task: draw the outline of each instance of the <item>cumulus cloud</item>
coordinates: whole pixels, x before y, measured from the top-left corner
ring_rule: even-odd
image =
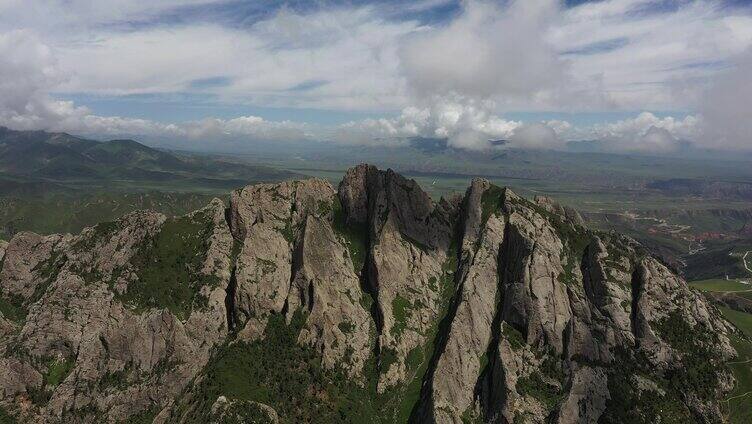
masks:
[[[677,151],[681,146],[679,142],[667,129],[651,126],[643,135],[636,139],[636,142],[626,145],[627,150],[654,152],[670,152]]]
[[[244,116],[227,120],[210,118],[198,121],[188,122],[177,125],[175,130],[180,136],[195,140],[237,140],[245,138],[250,140],[271,141],[297,141],[314,139],[310,132],[312,128],[308,125],[289,121],[269,121],[257,116]]]
[[[661,118],[650,112],[642,112],[635,117],[611,123],[578,128],[572,127],[562,132],[562,136],[574,140],[597,140],[603,150],[622,152],[648,152],[667,153],[674,152],[680,149],[684,142],[695,142],[701,123],[701,119],[693,115],[688,115],[682,119],[678,119],[671,116]]]
[[[695,137],[699,124],[699,119],[693,115],[689,115],[682,119],[677,119],[671,116],[661,118],[650,112],[642,112],[634,118],[626,119],[611,123],[595,125],[586,129],[584,133],[580,133],[581,137],[600,139],[623,139],[634,138],[644,135],[649,129],[653,127],[666,130],[677,138],[690,139]]]
[[[405,108],[399,117],[391,119],[370,119],[349,123],[340,127],[336,133],[335,139],[341,142],[370,143],[389,141],[398,142],[407,137],[427,137],[446,138],[450,147],[472,149],[483,149],[490,146],[489,140],[509,137],[521,123],[503,119],[493,113],[493,102],[455,97],[451,100],[446,98],[436,99],[423,108],[413,107]]]
[[[339,132],[339,138],[368,139],[383,139],[389,137],[421,136],[446,138],[450,147],[471,149],[486,149],[491,139],[510,138],[520,123],[504,119],[497,114],[499,102],[506,103],[522,99],[544,103],[558,96],[567,79],[566,65],[542,36],[559,14],[559,2],[555,0],[513,1],[504,5],[480,0],[464,1],[462,13],[446,25],[427,28],[409,34],[399,52],[401,69],[406,79],[410,100],[415,106],[404,108],[401,116],[395,119],[370,120],[349,125]],[[530,137],[537,127],[531,127],[518,140],[530,146],[535,143]]]
[[[564,144],[553,128],[545,123],[534,123],[524,125],[515,130],[509,141],[511,145],[518,148],[539,149],[554,149],[563,147]]]
[[[73,108],[70,104],[52,102],[48,96],[48,91],[57,85],[63,78],[57,68],[55,59],[50,49],[29,32],[17,30],[0,35],[0,120],[9,125],[22,128],[33,128],[55,118],[62,110]]]
[[[495,3],[480,1],[466,1],[462,14],[444,27],[432,28],[414,34],[400,51],[400,59],[410,88],[420,97],[460,94],[467,97],[492,99],[498,96],[514,96],[526,98],[545,95],[545,91],[557,89],[565,78],[564,63],[542,36],[558,14],[558,0],[528,0],[524,1],[511,1],[505,8]]]

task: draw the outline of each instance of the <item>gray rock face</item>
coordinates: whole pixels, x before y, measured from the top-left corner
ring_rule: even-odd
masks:
[[[294,275],[287,303],[288,316],[300,308],[308,311],[308,317],[299,337],[299,342],[313,345],[321,354],[324,365],[329,368],[343,366],[351,376],[360,375],[371,348],[371,322],[369,313],[360,305],[359,300],[362,295],[359,285],[359,280],[353,268],[347,252],[327,221],[323,218],[310,215],[306,220],[301,242],[294,262],[298,265]]]
[[[332,229],[333,211],[340,206],[335,191],[327,181],[313,180],[247,187],[232,194],[230,213],[234,235],[242,245],[237,261],[234,301],[239,337],[245,340],[254,340],[263,336],[269,315],[282,313],[287,315],[288,323],[294,312],[302,308],[308,312],[306,323],[298,341],[313,345],[319,351],[326,366],[343,365],[352,375],[361,371],[370,351],[370,314],[359,304],[362,294],[346,241]]]
[[[466,202],[464,206],[465,230],[462,242],[462,272],[459,276],[460,285],[458,289],[456,311],[447,335],[447,341],[443,353],[438,359],[431,383],[430,413],[437,422],[457,422],[465,411],[473,405],[475,385],[484,365],[492,334],[493,322],[500,293],[499,276],[499,254],[504,238],[506,223],[496,214],[489,215],[483,223],[481,198],[491,186],[485,181],[475,180],[468,191]]]
[[[23,309],[27,316],[18,325],[16,336],[5,342],[0,375],[4,399],[20,406],[18,416],[25,422],[68,422],[73,419],[89,422],[116,422],[139,412],[156,413],[174,397],[207,361],[211,347],[226,336],[226,312],[224,308],[224,289],[229,281],[231,236],[224,219],[224,206],[217,200],[199,213],[209,229],[204,235],[207,247],[200,267],[191,270],[194,274],[211,276],[218,280],[214,287],[204,286],[198,291],[205,305],[180,318],[167,309],[146,307],[135,298],[130,302],[121,301],[119,295],[131,293],[130,285],[138,283],[140,271],[131,261],[165,228],[165,216],[152,213],[133,213],[116,222],[88,229],[77,237],[57,236],[41,237],[27,233],[14,237],[10,242],[2,272],[2,294],[16,300],[18,309]]]
[[[368,258],[365,271],[366,284],[376,303],[380,375],[377,388],[382,392],[390,387],[407,382],[417,377],[416,372],[429,356],[425,349],[442,309],[447,302],[444,288],[453,284],[452,269],[445,269],[444,264],[451,259],[450,247],[452,234],[452,206],[446,203],[434,204],[425,192],[412,180],[408,180],[390,170],[385,172],[368,165],[361,165],[348,171],[340,185],[338,191],[347,222],[366,224],[368,231]],[[411,355],[422,358],[419,363],[408,363],[407,359]]]
[[[463,197],[435,202],[412,180],[365,164],[348,170],[336,191],[323,179],[254,185],[233,192],[227,208],[218,200],[186,217],[167,217],[153,212],[137,212],[71,236],[22,233],[0,247],[0,408],[24,422],[120,422],[130,419],[146,422],[285,422],[314,419],[367,422],[438,422],[618,423],[631,413],[653,422],[672,420],[722,422],[719,400],[733,387],[732,377],[722,365],[735,354],[727,337],[733,329],[706,300],[629,238],[585,229],[577,212],[543,197],[530,201],[476,178]]]

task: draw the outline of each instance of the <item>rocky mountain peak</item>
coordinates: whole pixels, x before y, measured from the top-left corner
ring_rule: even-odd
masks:
[[[247,186],[232,193],[227,207],[217,198],[203,209],[179,218],[143,211],[69,235],[18,234],[0,249],[0,412],[24,422],[397,422],[521,422],[542,423],[621,422],[636,416],[639,422],[721,422],[720,399],[734,384],[724,364],[735,355],[728,338],[734,331],[706,300],[630,238],[586,229],[577,212],[542,196],[530,201],[485,180],[475,178],[463,196],[433,201],[414,180],[365,164],[349,169],[337,189],[322,179]]]

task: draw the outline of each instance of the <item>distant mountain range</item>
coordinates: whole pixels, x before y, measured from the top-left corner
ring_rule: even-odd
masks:
[[[16,131],[0,126],[0,188],[17,189],[22,185],[34,184],[44,180],[57,183],[118,182],[122,184],[128,182],[165,184],[172,187],[187,185],[193,189],[197,187],[214,188],[234,188],[253,181],[270,180],[282,180],[296,177],[295,173],[264,167],[236,163],[210,156],[181,154],[154,149],[133,140],[114,140],[103,142],[78,137],[64,133],[53,133],[42,131]],[[15,181],[11,185],[8,180]]]

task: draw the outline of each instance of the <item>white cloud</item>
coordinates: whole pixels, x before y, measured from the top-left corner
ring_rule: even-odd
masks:
[[[587,129],[590,138],[599,139],[622,139],[635,138],[643,135],[652,127],[664,129],[677,138],[688,139],[694,138],[697,132],[699,121],[697,117],[690,115],[680,120],[670,116],[664,118],[660,118],[649,112],[642,112],[634,118],[622,120],[612,123],[595,125]],[[586,133],[584,136],[588,137]]]
[[[704,122],[699,139],[699,143],[706,147],[720,149],[741,149],[748,150],[752,149],[752,109],[749,103],[752,98],[752,48],[740,57],[735,67],[721,75],[702,98],[702,104],[700,109]]]
[[[533,123],[524,125],[515,130],[509,141],[512,146],[517,148],[540,149],[552,149],[561,148],[565,145],[554,129],[545,123]]]
[[[254,116],[245,116],[227,120],[212,119],[176,124],[166,124],[149,120],[95,115],[88,108],[76,105],[72,102],[55,100],[48,95],[49,90],[65,80],[65,73],[60,70],[58,64],[49,47],[44,44],[33,34],[27,31],[13,31],[0,35],[0,114],[0,124],[17,129],[45,129],[100,136],[134,135],[168,137],[179,139],[210,141],[214,139],[246,137],[257,140],[300,140],[308,138],[307,125],[287,121],[273,122]]]
[[[611,108],[633,110],[637,109],[672,110],[693,108],[708,79],[713,77],[729,60],[752,44],[752,18],[748,8],[736,9],[719,0],[672,2],[670,10],[654,12],[655,2],[643,0],[605,0],[600,2],[583,4],[563,12],[561,24],[550,27],[547,37],[569,61],[572,73],[580,78],[599,82],[600,86],[590,85],[593,90],[600,90]]]
[[[25,128],[33,128],[56,116],[60,108],[71,107],[65,104],[56,104],[48,99],[47,92],[61,81],[62,75],[58,72],[55,59],[49,48],[27,31],[11,31],[0,36],[0,120],[16,127]]]
[[[406,137],[426,137],[447,138],[449,146],[458,148],[481,149],[489,147],[489,140],[508,138],[521,123],[503,119],[493,113],[494,102],[456,97],[450,99],[444,97],[428,100],[428,106],[422,108],[412,107],[405,108],[399,117],[392,119],[369,119],[344,125],[339,128],[335,135],[336,140],[343,142],[372,144],[376,142],[397,142]]]
[[[643,135],[637,138],[634,142],[627,145],[625,150],[629,150],[651,152],[670,152],[677,151],[681,146],[679,142],[667,129],[651,126]]]
[[[698,119],[692,116],[679,120],[670,117],[659,118],[650,113],[643,113],[632,119],[586,128],[575,128],[565,120],[528,124],[504,119],[496,114],[494,102],[487,99],[452,96],[438,96],[422,99],[425,107],[406,107],[397,118],[373,119],[355,122],[332,129],[288,121],[275,122],[252,116],[224,120],[211,118],[190,122],[166,124],[143,119],[97,116],[85,107],[77,106],[70,102],[56,101],[48,96],[49,89],[65,79],[50,49],[29,32],[15,31],[0,37],[0,76],[0,124],[23,129],[43,128],[97,136],[137,135],[186,140],[190,142],[246,138],[250,140],[282,140],[333,139],[340,142],[367,143],[399,142],[405,138],[418,136],[447,138],[451,147],[473,149],[487,149],[490,139],[509,139],[513,146],[528,148],[559,148],[563,139],[580,137],[605,140],[613,150],[669,150],[675,147],[678,139],[692,139],[698,130]],[[746,75],[746,68],[740,68],[734,75]],[[719,98],[726,98],[728,94],[720,91]]]
[[[674,152],[680,149],[683,142],[695,142],[701,125],[701,119],[696,116],[690,115],[680,119],[669,116],[661,118],[649,112],[642,112],[635,117],[606,124],[600,124],[587,127],[571,127],[560,132],[560,136],[570,140],[596,140],[600,142],[601,149],[610,151],[623,152],[652,152],[665,153]]]
[[[565,63],[559,59],[555,51],[542,37],[544,31],[558,15],[558,1],[552,0],[512,1],[504,8],[490,2],[470,1],[464,3],[464,11],[445,27],[429,28],[413,35],[405,44],[399,54],[410,88],[421,97],[453,95],[457,94],[474,98],[495,98],[499,96],[516,96],[524,98],[546,95],[546,91],[558,89],[565,79],[564,70]]]
[[[176,8],[204,4],[218,3],[218,0],[109,0],[105,1],[91,0],[1,0],[0,5],[0,27],[11,29],[28,29],[53,33],[58,37],[70,37],[75,38],[85,33],[100,31],[102,27],[120,23],[125,24],[130,22],[147,21]]]
[[[284,7],[260,21],[240,27],[219,21],[160,21],[159,16],[188,4],[175,0],[93,2],[89,0],[44,0],[37,2],[0,0],[0,124],[23,129],[41,128],[100,135],[137,134],[192,140],[235,137],[272,140],[327,139],[343,142],[385,143],[415,136],[446,137],[452,146],[475,149],[487,148],[489,139],[509,139],[514,146],[559,147],[564,139],[598,139],[615,151],[674,151],[685,139],[712,148],[750,149],[751,118],[745,102],[751,95],[752,19],[749,8],[734,8],[716,0],[676,2],[671,10],[656,11],[649,0],[602,0],[563,10],[558,0],[463,1],[461,12],[444,23],[427,26],[415,21],[394,18],[394,10],[385,11],[376,6],[321,6],[305,13]],[[96,115],[84,105],[55,100],[55,95],[68,92],[108,95],[174,93],[209,95],[230,105],[372,111],[376,116],[401,111],[397,117],[364,120],[337,127],[325,127],[290,121],[268,121],[255,116],[176,123]],[[695,110],[683,119],[644,113],[630,119],[583,128],[561,121],[522,123],[503,118],[505,111]],[[422,11],[445,0],[427,0],[413,6]],[[209,0],[190,0],[189,5],[213,2]],[[204,85],[195,82],[214,80],[219,83]]]
[[[159,26],[139,31],[107,33],[99,37],[91,37],[58,47],[61,68],[73,77],[55,90],[59,92],[81,92],[114,95],[145,93],[199,92],[213,94],[229,104],[250,104],[267,106],[342,109],[385,109],[402,107],[405,103],[404,82],[398,70],[399,62],[397,51],[402,36],[417,29],[418,23],[385,21],[372,7],[321,10],[304,15],[283,9],[267,19],[245,28],[230,27],[208,23],[165,27]],[[209,87],[192,87],[192,81],[221,77],[224,83]]]

